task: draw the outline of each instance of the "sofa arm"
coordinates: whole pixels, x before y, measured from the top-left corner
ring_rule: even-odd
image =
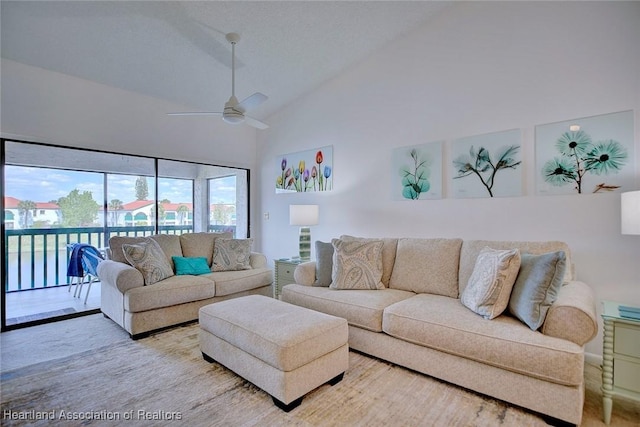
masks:
[[[316,261],[310,261],[299,264],[294,271],[294,278],[297,284],[311,286],[315,283],[316,279]]]
[[[144,279],[142,273],[132,266],[117,261],[105,260],[98,264],[97,273],[103,287],[105,285],[115,287],[123,294],[130,289],[144,286]]]
[[[598,327],[594,292],[589,286],[582,282],[576,281],[571,281],[559,289],[557,298],[549,310],[542,328],[542,333],[546,335],[568,340],[581,346],[592,340],[597,335]]]
[[[267,261],[266,256],[260,253],[255,252],[251,252],[250,257],[250,264],[252,268],[266,268],[267,266]]]

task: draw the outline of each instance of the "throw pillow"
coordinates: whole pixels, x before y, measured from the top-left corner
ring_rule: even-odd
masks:
[[[209,266],[211,266],[214,247],[214,243],[217,238],[232,238],[233,236],[231,232],[222,233],[196,232],[198,233],[186,233],[179,236],[180,243],[182,250],[182,256],[187,257],[206,257]]]
[[[210,273],[211,271],[207,261],[207,257],[183,257],[173,256],[172,259],[176,268],[176,275],[198,275]]]
[[[358,241],[346,241],[339,239],[332,239],[332,245],[334,249],[332,273],[332,282],[329,288],[336,289],[368,289],[372,290],[385,288],[381,281],[383,268],[382,263],[382,253],[383,241],[370,241],[366,242]]]
[[[485,246],[478,255],[473,272],[461,297],[461,303],[471,310],[487,319],[492,319],[498,316],[507,308],[511,292],[520,267],[520,254],[518,249],[506,250],[495,250]]]
[[[564,251],[557,251],[539,255],[522,254],[520,270],[514,285],[509,302],[509,312],[526,324],[533,330],[539,329],[543,324],[550,307],[556,299],[558,291],[562,285],[566,267],[566,257]]]
[[[212,272],[246,270],[251,269],[250,261],[251,247],[253,242],[253,238],[244,239],[216,238],[214,246],[213,260],[211,270]]]
[[[150,238],[146,238],[145,240],[135,244],[123,244],[122,249],[127,262],[141,272],[143,276],[145,285],[150,285],[175,275],[168,260],[158,243],[154,240]]]
[[[327,242],[316,241],[315,244],[316,268],[316,280],[313,284],[313,286],[322,287],[326,287],[330,286],[332,279],[333,257],[334,249],[332,244]]]

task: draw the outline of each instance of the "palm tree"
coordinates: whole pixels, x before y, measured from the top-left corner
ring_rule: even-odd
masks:
[[[23,228],[27,228],[31,226],[33,221],[32,220],[32,213],[36,208],[36,203],[30,200],[23,200],[18,203],[19,214],[21,219],[21,224]]]
[[[184,225],[184,220],[187,215],[188,215],[189,210],[187,206],[183,205],[179,205],[179,208],[178,206],[177,210],[179,221],[179,225]]]
[[[118,225],[119,217],[119,212],[117,211],[123,210],[123,203],[121,200],[117,199],[112,199],[109,204],[108,208],[111,213],[112,221],[112,226],[116,226]]]

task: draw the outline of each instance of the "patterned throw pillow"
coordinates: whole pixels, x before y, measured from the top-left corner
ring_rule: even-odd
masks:
[[[127,262],[141,272],[143,276],[145,285],[150,285],[175,275],[169,262],[159,244],[151,238],[148,238],[143,241],[135,244],[123,244],[122,249]]]
[[[346,241],[339,239],[333,239],[332,243],[334,250],[331,289],[353,289],[370,290],[383,289],[384,286],[381,281],[383,268],[382,261],[382,253],[383,241]]]
[[[251,269],[250,261],[251,247],[253,242],[253,238],[242,239],[216,238],[214,246],[213,260],[211,270],[212,272],[246,270]]]
[[[492,319],[500,315],[507,307],[512,289],[520,268],[520,254],[518,249],[506,250],[495,250],[485,246],[478,255],[473,272],[461,297],[461,303],[471,310],[487,319]]]
[[[520,271],[515,282],[509,302],[509,311],[533,330],[539,329],[544,322],[547,312],[557,297],[558,290],[562,285],[566,267],[566,256],[564,251],[557,251],[538,255],[522,254]]]

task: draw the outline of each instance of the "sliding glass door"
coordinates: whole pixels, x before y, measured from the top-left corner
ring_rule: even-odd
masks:
[[[181,234],[185,232],[214,231],[232,231],[236,237],[247,237],[249,228],[249,211],[248,170],[188,162],[92,151],[17,141],[2,140],[3,159],[2,190],[4,215],[2,225],[3,244],[2,329],[43,322],[50,318],[71,317],[84,312],[98,312],[100,305],[100,285],[93,285],[87,297],[85,286],[80,296],[69,286],[78,280],[66,275],[73,243],[87,243],[106,253],[109,239],[113,235],[145,236],[155,233]]]

